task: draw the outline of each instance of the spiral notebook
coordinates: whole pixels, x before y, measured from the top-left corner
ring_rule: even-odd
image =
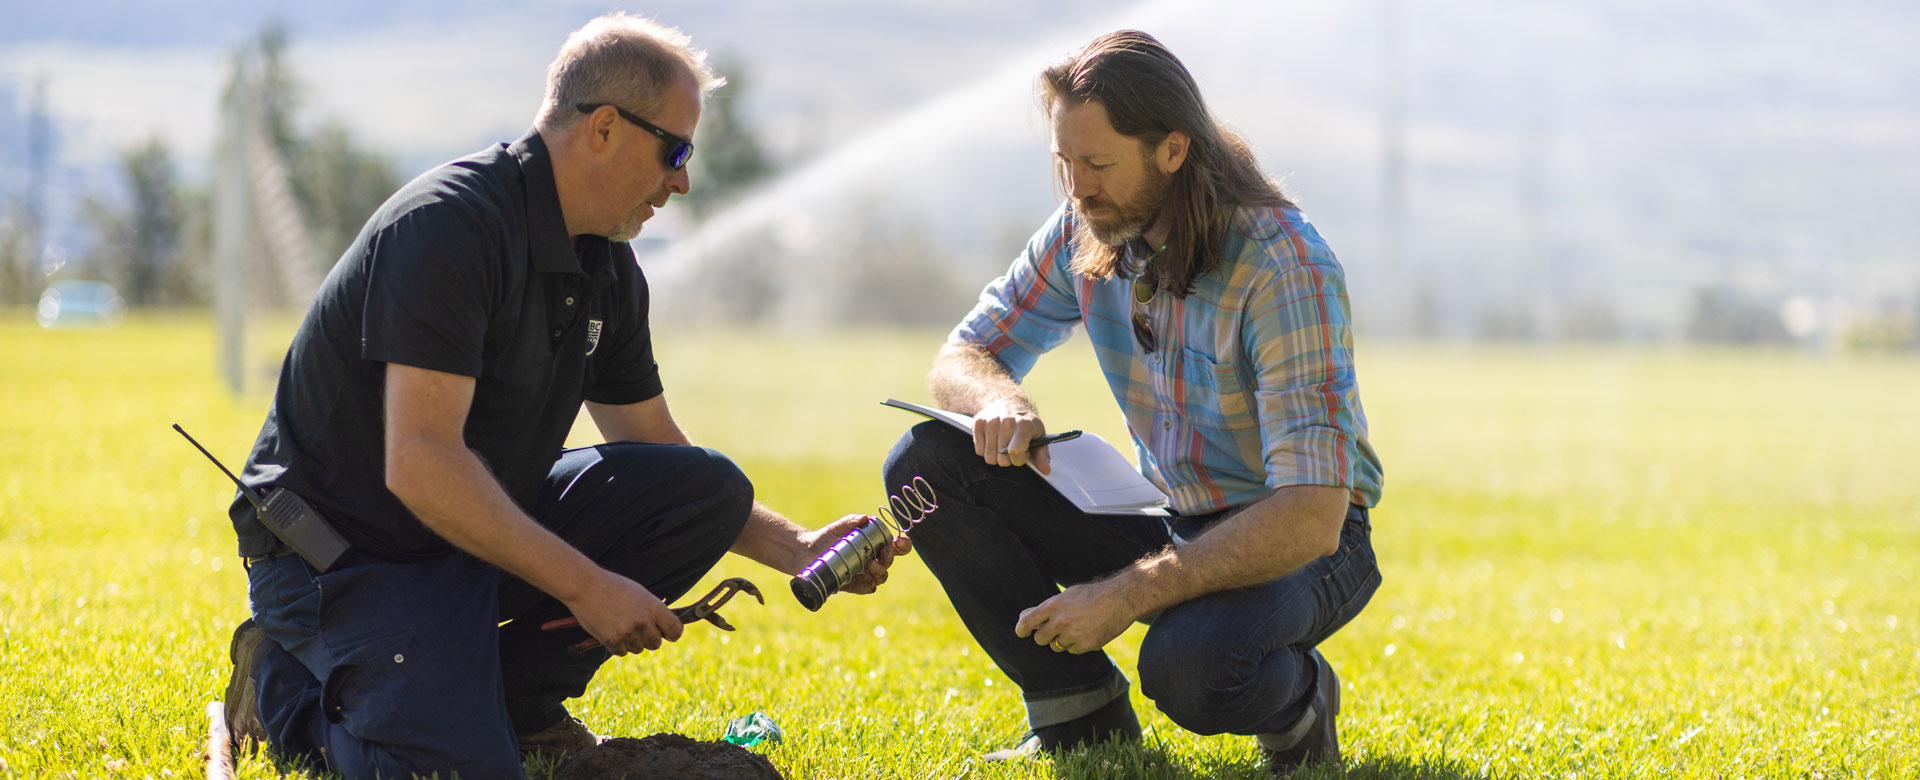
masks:
[[[1053,488],[1083,511],[1092,514],[1113,515],[1166,516],[1167,497],[1141,474],[1119,451],[1097,434],[1087,433],[1073,439],[1049,445],[1051,473],[1041,475]],[[917,413],[951,425],[970,434],[973,430],[973,416],[888,398],[885,405]]]

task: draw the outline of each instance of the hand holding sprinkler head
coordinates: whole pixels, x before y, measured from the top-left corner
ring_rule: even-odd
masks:
[[[797,600],[810,611],[818,611],[828,597],[842,589],[892,542],[897,534],[904,535],[915,525],[925,520],[937,507],[937,499],[931,486],[923,477],[915,476],[910,484],[902,487],[900,493],[888,496],[888,503],[879,508],[874,520],[851,531],[804,568],[790,583]]]

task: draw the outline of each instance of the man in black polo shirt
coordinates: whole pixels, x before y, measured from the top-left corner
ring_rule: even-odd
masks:
[[[275,399],[242,477],[251,487],[286,489],[308,500],[353,547],[346,557],[321,573],[294,554],[238,499],[231,513],[248,567],[253,617],[235,630],[226,712],[237,739],[254,738],[353,778],[453,772],[467,778],[519,777],[522,752],[580,750],[596,738],[564,708],[608,657],[657,649],[683,631],[666,603],[684,594],[730,549],[791,575],[863,520],[852,515],[810,532],[753,501],[751,484],[723,454],[691,445],[668,413],[650,343],[647,285],[626,242],[667,198],[691,186],[684,168],[704,95],[720,83],[679,31],[618,13],[596,19],[569,37],[552,67],[533,133],[441,167],[404,186],[375,214],[325,282],[289,350]],[[609,444],[562,452],[562,444],[583,403]],[[868,568],[849,590],[871,593],[904,543]],[[582,628],[545,633],[543,622],[576,616]],[[604,647],[576,657],[567,648],[592,636]]]

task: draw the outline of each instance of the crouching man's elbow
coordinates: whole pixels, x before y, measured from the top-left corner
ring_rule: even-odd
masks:
[[[1316,552],[1316,557],[1324,557],[1333,555],[1339,551],[1339,535],[1337,532],[1331,535],[1323,535],[1317,539]]]
[[[413,496],[417,495],[416,486],[418,482],[405,459],[397,456],[390,447],[386,453],[386,461],[384,471],[385,488],[404,504],[411,504]]]
[[[384,475],[385,487],[406,506],[415,507],[433,488],[433,465],[426,449],[416,444],[390,440],[384,450]]]
[[[1332,555],[1339,552],[1342,532],[1348,510],[1349,491],[1342,487],[1316,486],[1298,486],[1294,489],[1302,492],[1303,513],[1307,518],[1305,540],[1309,550],[1316,558]]]

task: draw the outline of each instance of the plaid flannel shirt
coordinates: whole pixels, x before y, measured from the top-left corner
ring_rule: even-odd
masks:
[[[1134,305],[1130,279],[1096,280],[1070,272],[1075,215],[1065,203],[1035,235],[1005,275],[991,282],[948,340],[981,346],[999,358],[1019,382],[1043,353],[1069,340],[1076,323],[1085,325],[1098,360],[1127,421],[1141,472],[1169,496],[1174,510],[1187,516],[1251,504],[1290,484],[1346,487],[1354,504],[1371,507],[1379,501],[1384,471],[1369,443],[1354,370],[1349,308],[1342,270],[1329,247],[1297,209],[1249,208],[1239,211],[1218,266],[1198,279],[1185,299],[1163,291],[1145,306],[1160,347],[1149,355],[1135,341],[1130,323]]]

